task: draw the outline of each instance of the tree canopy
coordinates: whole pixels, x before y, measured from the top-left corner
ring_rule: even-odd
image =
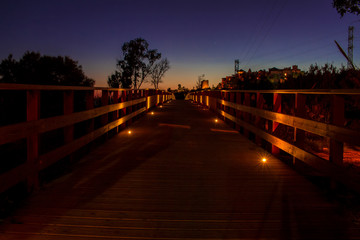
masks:
[[[347,13],[352,13],[358,15],[360,14],[360,0],[333,0],[333,7],[337,9],[338,13],[342,15],[340,16],[344,16]]]
[[[115,88],[119,87],[128,88],[132,87],[136,89],[140,88],[142,84],[146,82],[148,76],[152,75],[155,70],[159,68],[159,64],[162,64],[161,57],[161,53],[159,53],[157,49],[149,49],[149,45],[147,41],[141,38],[137,38],[123,44],[122,49],[122,58],[118,60],[116,65],[118,69],[112,75],[108,77],[108,85]],[[169,68],[167,67],[164,72],[160,74],[160,78],[157,83],[157,86],[164,74]],[[161,61],[158,64],[157,61]],[[166,60],[168,66],[168,61]]]
[[[155,89],[158,89],[158,85],[163,81],[161,80],[164,75],[166,71],[170,69],[170,65],[168,60],[165,58],[155,64],[151,72],[151,82],[154,86]]]
[[[75,61],[68,57],[57,56],[57,57],[42,55],[36,52],[26,52],[20,60],[16,61],[11,54],[7,58],[2,60],[0,64],[0,82],[5,83],[37,84],[42,85],[49,85],[92,86],[94,85],[95,81],[85,76],[81,66]]]

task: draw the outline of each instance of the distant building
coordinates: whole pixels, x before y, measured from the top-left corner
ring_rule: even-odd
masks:
[[[223,89],[236,89],[237,83],[237,78],[238,80],[237,76],[233,76],[235,75],[231,76],[227,76],[224,78],[222,78],[221,87]]]
[[[252,72],[250,68],[247,72],[241,69],[237,71],[234,75],[223,77],[220,84],[222,89],[239,89],[243,85],[245,81],[252,84],[258,83],[262,79],[267,79],[271,82],[277,84],[286,82],[289,77],[297,78],[301,74],[301,70],[299,69],[297,65],[292,65],[294,66],[281,69],[277,68],[271,68],[267,71],[263,70],[258,70],[260,71]]]
[[[296,77],[301,73],[301,71],[298,67],[297,65],[293,65],[292,68],[290,67],[282,69],[275,68],[270,68],[269,71],[269,80],[274,83],[284,83],[287,79],[289,76]]]
[[[202,80],[201,83],[201,89],[208,89],[209,87],[209,80]]]

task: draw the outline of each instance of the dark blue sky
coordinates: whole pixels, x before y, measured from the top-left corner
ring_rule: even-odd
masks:
[[[0,11],[0,32],[2,33],[0,45],[0,59],[6,58],[11,52],[17,58],[21,57],[25,51],[30,50],[49,55],[67,55],[78,61],[82,65],[86,75],[95,79],[97,86],[106,86],[106,79],[115,69],[117,60],[121,55],[121,46],[125,42],[138,37],[146,38],[152,48],[158,49],[171,62],[171,68],[164,77],[164,83],[159,87],[166,88],[176,88],[178,83],[190,88],[194,86],[198,76],[202,74],[214,85],[221,81],[221,77],[232,74],[234,70],[234,59],[240,59],[241,68],[255,70],[296,65],[305,70],[313,63],[323,64],[329,62],[339,66],[346,63],[334,44],[335,39],[347,50],[347,30],[349,25],[355,26],[354,35],[354,59],[356,64],[360,59],[358,53],[360,27],[359,16],[347,15],[342,18],[332,7],[332,0],[223,0],[219,1],[203,0],[100,0],[96,1],[88,0],[54,1],[48,0],[30,1],[2,0]]]

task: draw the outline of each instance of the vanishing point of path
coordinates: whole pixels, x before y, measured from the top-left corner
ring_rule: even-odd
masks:
[[[269,155],[266,165],[259,160],[266,152],[231,129],[222,122],[215,123],[213,114],[203,108],[184,101],[174,101],[156,110],[154,115],[148,114],[130,126],[132,135],[124,131],[94,149],[76,165],[70,173],[48,184],[29,198],[24,205],[11,216],[0,224],[0,239],[68,240],[103,239],[352,239],[359,239],[359,226],[353,225],[351,221],[337,205],[326,200],[319,189],[279,160]]]

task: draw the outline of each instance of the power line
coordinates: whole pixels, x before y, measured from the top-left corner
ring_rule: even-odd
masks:
[[[264,8],[262,13],[261,16],[266,16],[262,18],[263,21],[257,21],[257,23],[254,31],[253,32],[251,39],[254,39],[254,36],[258,35],[261,31],[262,33],[262,29],[264,29],[267,22],[266,19],[268,19],[271,15],[274,9],[276,4],[279,0],[274,0],[273,4],[271,4],[271,8],[270,11],[267,11],[267,15],[263,14],[264,13],[266,12],[267,5],[264,5]],[[248,46],[246,46],[246,52],[244,56],[244,57],[241,58],[241,62],[244,62],[253,48],[255,44],[257,41],[257,39],[253,40],[255,41],[251,41],[251,44]],[[262,24],[259,29],[260,31],[259,33],[258,28],[261,22]],[[250,40],[250,37],[247,39]]]
[[[257,47],[248,61],[247,64],[249,64],[259,49],[262,45],[265,40],[272,29],[275,23],[278,19],[284,8],[288,1],[289,0],[285,0],[282,5],[276,16],[273,20],[270,26],[262,39],[260,43]]]

